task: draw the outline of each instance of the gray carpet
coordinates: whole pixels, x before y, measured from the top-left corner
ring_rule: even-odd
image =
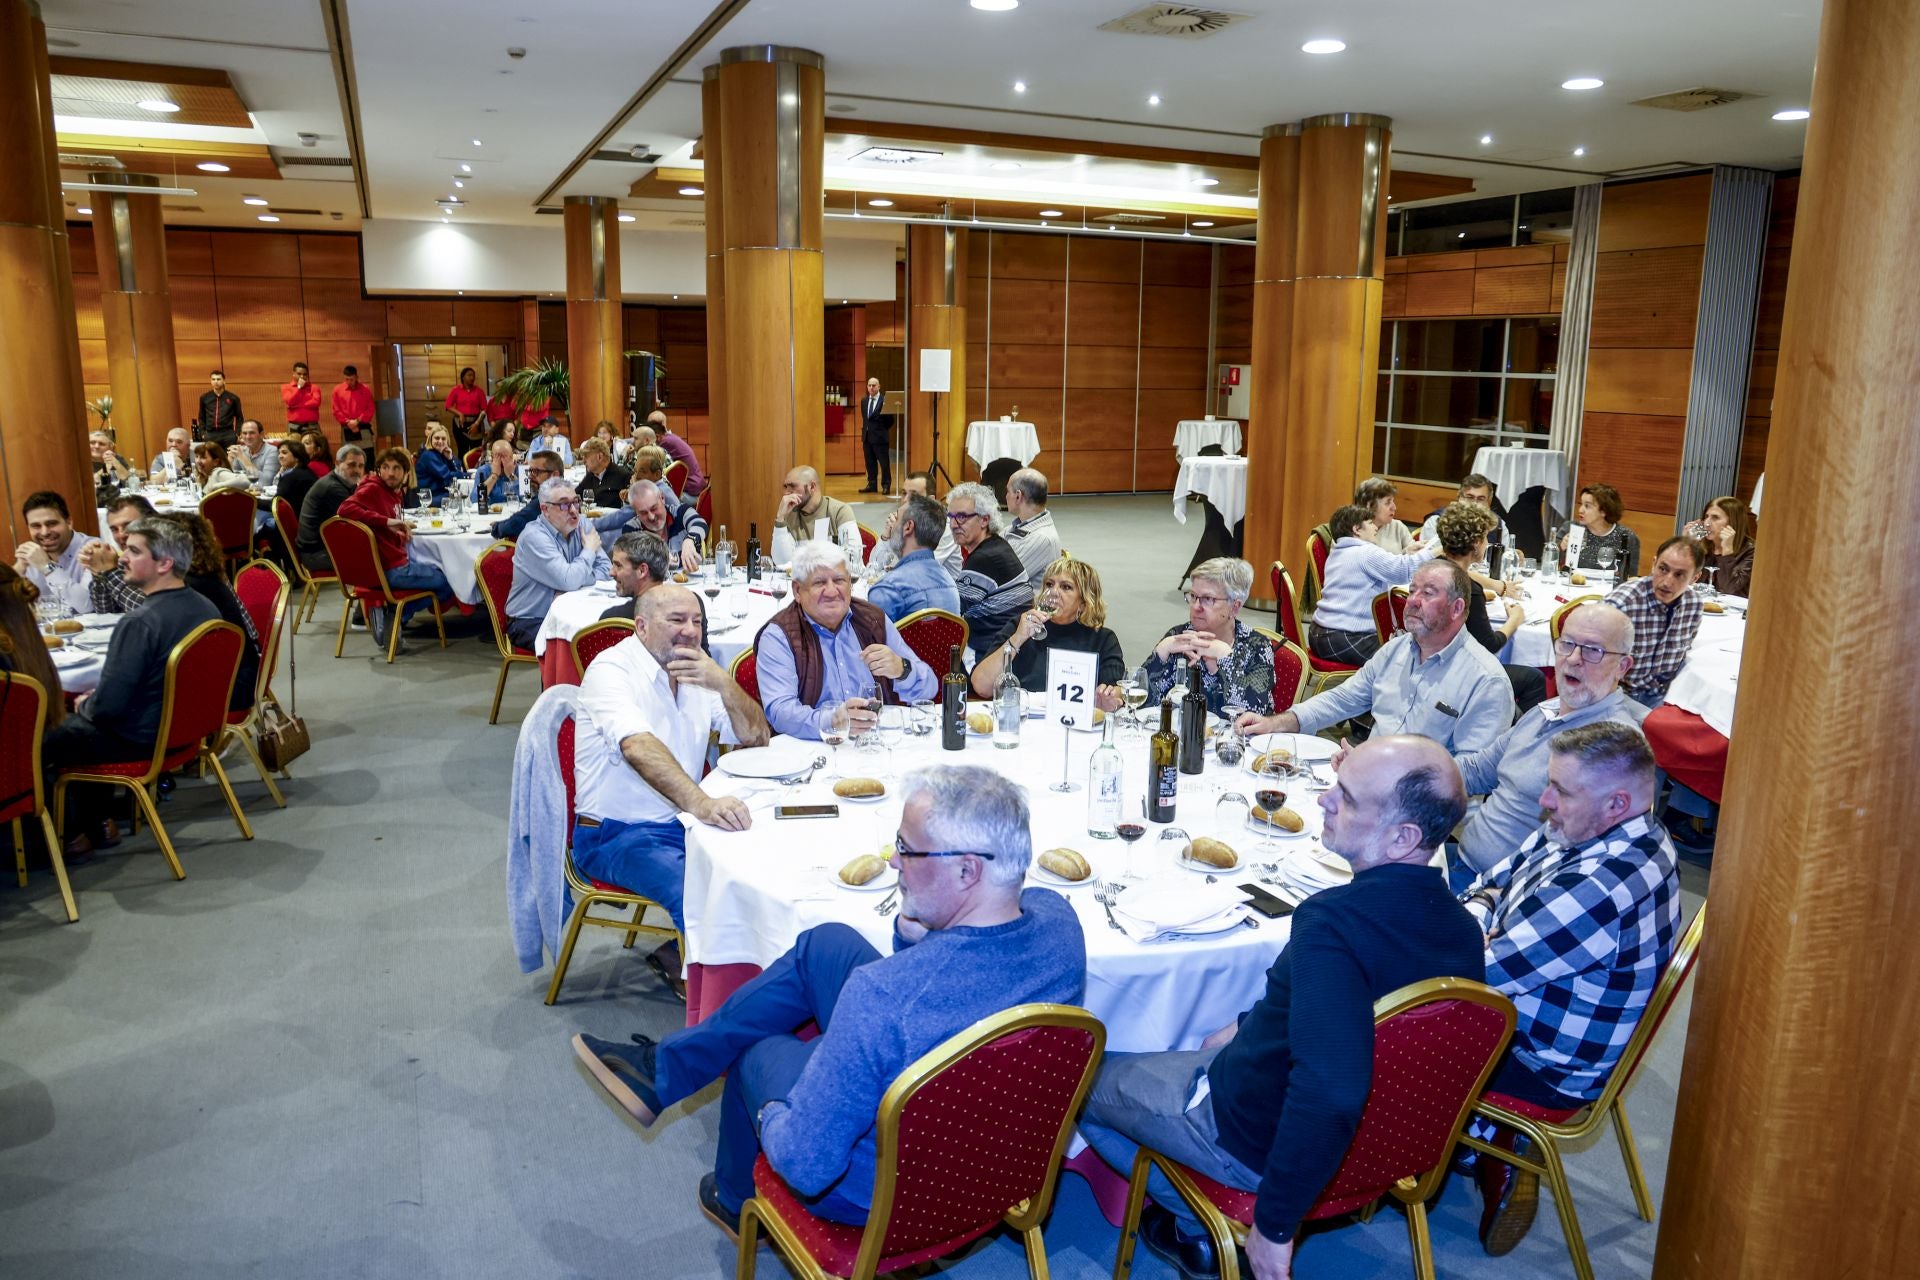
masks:
[[[446,654],[416,634],[413,652],[387,668],[364,634],[349,636],[346,659],[331,658],[333,614],[299,639],[299,703],[316,741],[285,786],[290,807],[274,811],[244,760],[228,760],[258,837],[243,843],[213,788],[187,779],[163,810],[189,878],[176,884],[145,834],[73,872],[83,918],[64,925],[49,874],[0,889],[0,1274],[8,1277],[479,1276],[709,1277],[732,1271],[731,1249],[697,1211],[693,1187],[710,1160],[717,1117],[709,1095],[641,1133],[600,1102],[578,1074],[566,1041],[573,1031],[667,1033],[683,1011],[612,937],[584,939],[559,1007],[542,1006],[546,975],[518,973],[503,913],[506,788],[517,719],[538,689],[531,669],[513,672],[500,727],[485,723],[498,658],[467,622]],[[1173,585],[1200,530],[1173,524],[1164,498],[1062,499],[1055,505],[1069,548],[1104,567],[1115,627],[1132,659],[1181,613]],[[1570,1160],[1579,1208],[1599,1275],[1648,1275],[1655,1229],[1637,1220],[1609,1139]],[[1433,1215],[1437,1266],[1448,1277],[1571,1274],[1552,1209],[1513,1256],[1486,1259],[1472,1235],[1478,1199],[1456,1178]],[[1295,1272],[1305,1278],[1407,1274],[1407,1239],[1400,1215],[1384,1210],[1371,1225],[1347,1225],[1306,1239]],[[1054,1275],[1089,1279],[1110,1274],[1114,1238],[1078,1177],[1066,1177],[1047,1235]],[[1661,1189],[1685,1011],[1669,1023],[1629,1104],[1656,1197]],[[951,1269],[979,1280],[1025,1274],[1019,1247],[994,1238]],[[1136,1274],[1151,1280],[1173,1274],[1142,1250]],[[1688,909],[1696,908],[1705,878],[1688,868]]]

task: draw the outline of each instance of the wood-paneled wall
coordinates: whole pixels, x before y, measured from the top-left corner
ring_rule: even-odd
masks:
[[[1382,307],[1383,319],[1458,317],[1462,316],[1517,316],[1555,314],[1560,310],[1565,281],[1568,246],[1543,244],[1390,257],[1386,263]]]
[[[1735,496],[1748,500],[1764,468],[1772,420],[1773,395],[1783,321],[1790,250],[1795,227],[1799,181],[1798,175],[1780,178],[1775,182],[1757,306],[1754,348]]]
[[[1056,236],[994,231],[975,238],[967,282],[968,416],[976,420],[1013,413],[1037,426],[1042,452],[1034,461],[1056,492],[1151,491],[1170,489],[1177,469],[1171,446],[1176,421],[1205,413],[1212,265],[1209,246],[1091,236]]]

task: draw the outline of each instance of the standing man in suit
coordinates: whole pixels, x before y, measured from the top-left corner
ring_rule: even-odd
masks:
[[[884,400],[879,379],[870,376],[866,384],[866,393],[862,403],[862,435],[867,481],[861,493],[888,493],[891,489],[890,429],[892,424],[892,416],[883,412]],[[876,473],[880,479],[876,488]]]
[[[243,416],[241,402],[235,394],[226,388],[224,373],[220,370],[213,370],[210,375],[211,390],[201,395],[195,429],[200,441],[214,443],[225,447],[236,443]]]

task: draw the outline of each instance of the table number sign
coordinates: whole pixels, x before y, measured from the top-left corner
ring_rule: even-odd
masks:
[[[1073,727],[1083,729],[1093,725],[1097,677],[1097,655],[1090,652],[1049,648],[1047,665],[1048,719],[1057,723],[1071,718]]]

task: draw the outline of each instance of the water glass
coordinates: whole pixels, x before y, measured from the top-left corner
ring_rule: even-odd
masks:
[[[1216,837],[1229,844],[1236,844],[1245,830],[1250,814],[1251,806],[1247,796],[1236,791],[1226,791],[1219,796],[1214,807],[1213,828]]]
[[[746,617],[749,610],[748,593],[747,589],[743,587],[733,593],[730,605],[731,616],[737,621],[742,620]]]
[[[1158,864],[1176,865],[1183,857],[1186,849],[1191,842],[1191,838],[1185,830],[1177,826],[1168,826],[1159,833],[1155,845],[1158,856],[1153,861]]]

